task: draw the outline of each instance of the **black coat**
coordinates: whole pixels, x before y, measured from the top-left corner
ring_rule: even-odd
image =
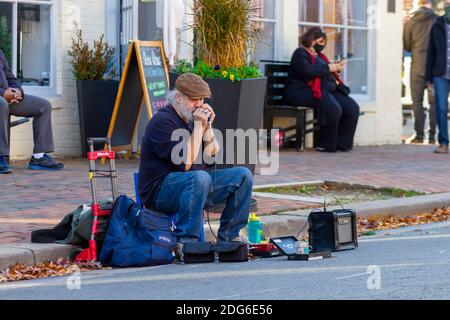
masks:
[[[439,17],[432,27],[430,36],[430,40],[428,49],[426,69],[426,79],[429,83],[433,83],[433,77],[437,76],[440,77],[444,76],[446,74],[447,60],[447,34],[446,26],[445,17]]]
[[[303,90],[312,90],[306,83],[317,77],[325,77],[331,75],[328,65],[321,64],[317,63],[312,65],[312,59],[310,55],[305,48],[299,47],[294,52],[290,62],[288,78],[286,84],[286,90],[292,91],[296,90],[298,95]]]
[[[4,54],[1,49],[0,52],[0,96],[2,96],[3,97],[5,90],[9,88],[10,87],[19,89],[22,93],[23,95],[23,89],[21,88],[20,81],[15,77],[10,68],[8,62]]]
[[[327,82],[332,82],[336,88],[335,82],[336,80],[330,70],[328,64],[317,62],[312,64],[312,57],[305,48],[299,47],[293,54],[290,64],[288,78],[286,82],[285,95],[285,102],[287,105],[298,106],[303,106],[316,108],[319,124],[325,126],[327,123],[326,107],[328,95],[330,94]],[[308,86],[308,82],[318,77],[321,78],[321,84],[322,98],[318,100],[311,98],[313,97],[312,88]]]

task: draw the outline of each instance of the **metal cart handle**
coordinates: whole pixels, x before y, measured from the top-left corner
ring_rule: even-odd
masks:
[[[89,145],[93,145],[103,143],[105,143],[109,145],[111,144],[110,138],[108,137],[104,137],[106,138],[88,138],[87,141]]]

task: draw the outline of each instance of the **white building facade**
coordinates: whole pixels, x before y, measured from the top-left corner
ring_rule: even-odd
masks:
[[[327,32],[329,41],[325,52],[331,60],[347,57],[348,63],[344,78],[351,88],[355,99],[366,114],[360,118],[355,141],[357,145],[401,144],[402,120],[401,90],[402,56],[402,22],[403,0],[256,0],[263,8],[260,12],[264,26],[261,40],[256,48],[254,60],[276,60],[289,61],[293,51],[297,48],[299,35],[309,26],[320,26]],[[71,38],[75,33],[73,22],[77,22],[87,40],[96,40],[104,33],[109,43],[119,48],[116,66],[120,69],[129,39],[152,40],[160,38],[161,34],[156,24],[156,2],[149,0],[0,0],[0,19],[5,15],[11,35],[11,57],[13,70],[24,80],[25,93],[38,95],[49,99],[53,105],[53,123],[55,142],[55,156],[76,156],[81,155],[79,122],[75,81],[71,72],[67,51],[71,44]],[[31,124],[26,124],[12,129],[11,149],[13,158],[27,158],[33,149]],[[183,32],[179,56],[185,58],[192,57],[192,48],[186,44],[193,36],[187,32]],[[184,16],[189,19],[188,11]]]

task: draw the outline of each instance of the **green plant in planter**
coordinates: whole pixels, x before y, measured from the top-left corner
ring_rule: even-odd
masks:
[[[176,73],[180,74],[190,72],[206,78],[221,79],[226,79],[235,82],[241,81],[242,79],[246,79],[262,77],[262,74],[256,65],[246,65],[239,67],[232,67],[228,68],[223,66],[217,65],[213,66],[206,64],[203,60],[199,60],[194,66],[189,62],[185,60],[180,60],[177,65],[173,70]]]
[[[11,65],[12,63],[11,49],[12,39],[12,35],[10,31],[9,30],[7,18],[6,16],[1,16],[0,19],[0,48],[3,52],[7,59],[9,64]]]
[[[199,60],[203,60],[208,65],[220,65],[226,67],[241,67],[246,65],[248,49],[256,39],[258,34],[257,24],[250,19],[256,16],[256,8],[253,0],[195,0],[194,5],[194,29]]]
[[[259,35],[258,23],[252,20],[256,15],[257,10],[253,0],[194,0],[193,15],[194,21],[192,26],[195,36],[194,44],[197,60],[195,65],[183,60],[179,61],[173,71],[177,73],[191,72],[203,77],[218,79],[226,79],[233,82],[245,79],[263,77],[256,64],[247,65],[247,57]]]
[[[75,39],[72,36],[72,43],[71,48],[68,52],[68,54],[71,58],[71,63],[73,68],[72,72],[77,80],[110,80],[116,76],[116,70],[112,66],[112,59],[115,53],[116,49],[108,45],[104,40],[104,35],[101,35],[99,40],[93,42],[93,48],[91,48],[88,42],[84,40],[82,30],[78,29]]]

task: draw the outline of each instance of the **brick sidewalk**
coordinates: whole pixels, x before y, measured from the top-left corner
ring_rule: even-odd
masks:
[[[396,187],[428,192],[441,192],[450,191],[449,175],[450,169],[450,155],[436,155],[432,153],[433,146],[409,146],[360,147],[349,153],[326,154],[311,151],[298,153],[289,151],[280,153],[280,170],[276,176],[260,176],[256,170],[255,185],[261,184],[313,180],[334,180],[351,183],[357,183],[383,187]],[[91,201],[90,185],[87,176],[88,165],[86,160],[65,160],[66,169],[61,172],[34,172],[26,169],[27,161],[13,161],[14,175],[0,175],[3,188],[0,199],[0,244],[28,242],[31,230],[52,227],[67,213],[83,203]],[[133,174],[138,168],[138,160],[118,160],[117,165],[119,172],[119,192],[134,197]],[[258,214],[265,214],[289,210],[306,208],[311,205],[301,202],[258,198]],[[99,187],[102,197],[110,196],[109,186],[105,180]],[[217,218],[218,214],[213,214],[212,218]]]

